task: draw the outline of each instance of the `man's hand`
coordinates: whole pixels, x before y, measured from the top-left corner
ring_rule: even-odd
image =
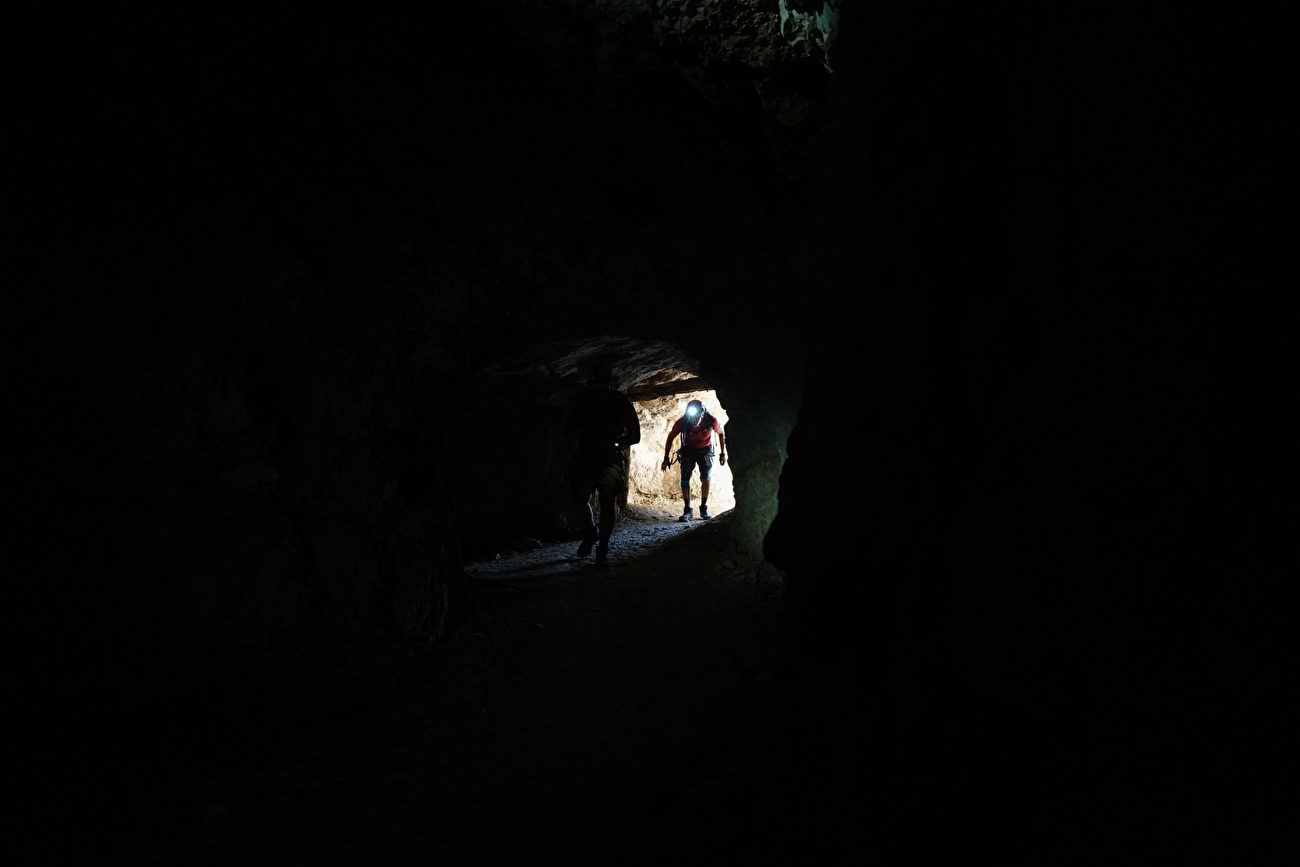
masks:
[[[670,461],[666,458],[662,461],[661,468],[662,471],[667,471],[670,465]]]
[[[725,452],[721,452],[719,456],[720,465],[725,466],[727,462],[727,457]]]

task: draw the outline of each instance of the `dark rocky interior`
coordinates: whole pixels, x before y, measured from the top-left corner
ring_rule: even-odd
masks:
[[[726,411],[736,505],[722,528],[726,553],[780,572],[790,668],[809,672],[802,729],[818,797],[782,821],[816,830],[821,862],[912,863],[906,858],[1022,851],[987,829],[1015,814],[1049,863],[1249,863],[1274,821],[1257,788],[1264,671],[1249,664],[1264,636],[1245,628],[1249,596],[1225,557],[1229,504],[1216,497],[1212,238],[1200,206],[1212,192],[1213,139],[1197,108],[1208,87],[1201,44],[1156,3],[1102,13],[1072,5],[838,4],[755,2],[496,2],[434,7],[421,18],[83,21],[33,50],[30,182],[38,193],[24,214],[50,241],[27,249],[61,327],[39,361],[59,383],[35,399],[47,427],[43,517],[58,525],[53,603],[41,608],[40,735],[64,746],[46,770],[45,815],[110,814],[116,788],[154,783],[150,757],[219,722],[239,731],[308,731],[323,720],[362,719],[404,700],[449,634],[481,613],[484,600],[465,564],[528,536],[550,544],[570,538],[556,481],[568,452],[556,425],[588,359],[612,360],[620,389],[645,393],[686,380],[710,388]]]

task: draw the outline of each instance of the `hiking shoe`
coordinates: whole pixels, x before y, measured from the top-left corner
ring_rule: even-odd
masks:
[[[584,538],[577,550],[576,555],[577,558],[584,558],[590,554],[596,541],[596,536],[584,537]]]
[[[688,507],[679,518],[679,522],[690,522],[693,517],[692,510]]]
[[[712,517],[706,505],[701,505],[700,515],[701,519],[708,519]]]
[[[596,548],[596,553],[594,562],[596,566],[601,566],[606,565],[608,546],[606,545],[602,545]]]

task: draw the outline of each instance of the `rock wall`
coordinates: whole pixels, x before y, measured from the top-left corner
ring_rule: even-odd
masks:
[[[834,90],[838,122],[811,143],[812,237],[826,257],[808,303],[828,312],[809,333],[805,387],[765,551],[788,572],[787,597],[804,635],[803,709],[818,708],[807,724],[807,790],[827,793],[810,811],[829,833],[914,854],[948,851],[927,830],[941,827],[973,844],[1000,846],[1011,861],[1076,857],[1083,863],[1126,862],[1136,844],[1175,859],[1233,859],[1261,807],[1234,800],[1250,775],[1227,757],[1250,729],[1255,660],[1222,636],[1246,631],[1244,580],[1220,543],[1235,525],[1220,486],[1211,325],[1222,279],[1216,237],[1195,214],[1204,202],[1217,145],[1197,118],[1212,81],[1197,62],[1201,47],[1172,13],[1150,8],[1114,16],[1055,9],[1021,13],[944,3],[914,9],[879,4],[844,9]],[[851,444],[854,460],[828,462]]]
[[[668,340],[695,359],[746,354],[729,334],[763,315],[733,301],[779,281],[780,247],[751,245],[787,234],[798,218],[781,210],[795,185],[775,179],[770,146],[733,107],[719,113],[659,67],[609,69],[592,79],[590,33],[580,17],[528,13],[505,5],[492,33],[492,56],[474,62],[433,46],[430,33],[394,22],[264,20],[254,29],[215,26],[154,42],[120,23],[67,39],[46,83],[53,97],[32,101],[20,151],[35,181],[20,200],[27,224],[42,230],[24,252],[44,313],[61,333],[32,350],[52,384],[35,402],[50,422],[36,476],[45,475],[38,521],[74,527],[78,542],[59,549],[58,603],[42,610],[41,629],[74,637],[65,647],[69,684],[147,738],[194,725],[258,727],[262,722],[359,712],[400,689],[415,649],[431,647],[450,616],[472,616],[475,603],[461,573],[465,486],[498,482],[496,464],[465,461],[498,432],[481,424],[480,372],[530,346],[609,333]],[[554,443],[545,437],[511,465],[506,490],[528,507],[544,500],[555,473]],[[701,333],[680,304],[693,296],[722,318],[721,333]],[[469,31],[479,12],[445,10],[440,24]]]

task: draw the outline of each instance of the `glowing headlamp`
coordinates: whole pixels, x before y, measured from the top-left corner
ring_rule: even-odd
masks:
[[[699,410],[697,407],[692,406],[688,406],[686,410],[686,415],[689,417],[693,417],[698,414]]]

